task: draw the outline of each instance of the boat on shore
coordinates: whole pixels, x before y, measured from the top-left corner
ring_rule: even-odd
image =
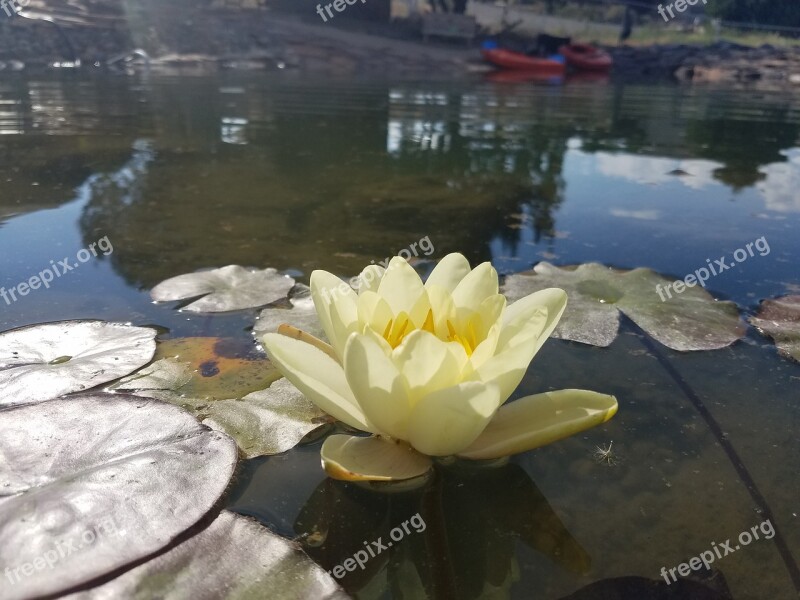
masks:
[[[611,69],[613,62],[612,57],[605,51],[588,44],[574,43],[570,43],[559,48],[559,53],[565,57],[566,65],[578,71],[606,72]]]
[[[533,57],[520,53],[498,48],[483,48],[482,51],[483,56],[486,61],[500,68],[519,71],[534,72],[543,76],[556,76],[563,75],[566,71],[566,65],[563,59]]]

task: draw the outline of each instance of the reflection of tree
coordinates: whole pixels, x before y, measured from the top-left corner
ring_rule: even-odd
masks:
[[[579,574],[587,572],[590,565],[589,555],[570,534],[547,501],[523,469],[513,464],[488,468],[457,464],[449,467],[438,468],[433,478],[422,489],[410,492],[382,494],[330,480],[323,481],[309,499],[297,519],[295,530],[305,538],[306,552],[326,569],[331,569],[380,536],[387,542],[391,530],[418,513],[424,522],[424,531],[414,529],[384,552],[368,560],[364,568],[348,573],[341,582],[347,590],[362,597],[379,597],[389,588],[396,598],[457,598],[467,600],[481,598],[491,589],[493,598],[509,597],[511,586],[519,577],[516,555],[518,542],[544,555],[561,568]]]
[[[716,176],[733,187],[753,184],[759,164],[784,161],[778,150],[791,146],[799,131],[783,108],[766,106],[767,122],[741,121],[741,115],[713,112],[714,95],[656,88],[587,86],[541,89],[484,83],[474,86],[427,83],[388,87],[373,84],[339,89],[287,81],[261,94],[223,92],[210,80],[182,81],[180,93],[171,85],[153,88],[151,102],[157,107],[152,138],[159,157],[138,180],[120,183],[138,189],[134,194],[109,186],[92,186],[81,224],[86,240],[108,234],[120,251],[113,254],[113,265],[132,284],[147,288],[168,277],[200,268],[236,264],[310,270],[319,267],[350,276],[371,260],[381,260],[428,235],[435,247],[434,259],[452,251],[463,251],[474,262],[492,259],[490,247],[496,241],[515,252],[522,238],[522,227],[532,227],[536,242],[554,235],[556,213],[565,196],[564,159],[570,138],[580,138],[584,152],[601,149],[668,156],[692,154],[726,162]],[[221,138],[222,117],[246,122],[235,147]],[[688,121],[680,115],[706,111],[711,119]],[[120,202],[120,194],[130,196],[130,201]]]
[[[687,139],[697,156],[716,160],[725,163],[725,167],[715,170],[715,178],[736,190],[752,186],[765,177],[759,171],[759,167],[765,164],[785,161],[786,157],[781,151],[794,145],[800,132],[800,127],[791,120],[788,109],[772,108],[765,108],[762,116],[757,120],[744,120],[740,118],[708,118],[689,121],[687,125]]]

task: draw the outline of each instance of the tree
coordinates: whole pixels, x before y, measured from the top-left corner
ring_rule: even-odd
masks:
[[[711,15],[730,21],[800,27],[800,2],[794,0],[781,2],[774,0],[714,0],[706,5],[707,12]]]

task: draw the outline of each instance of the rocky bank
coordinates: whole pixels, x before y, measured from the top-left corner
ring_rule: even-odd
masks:
[[[414,23],[341,22],[322,24],[310,18],[266,9],[232,9],[209,2],[205,7],[192,0],[171,0],[169,4],[151,0],[123,4],[100,0],[46,0],[32,0],[23,15],[0,16],[0,69],[33,69],[78,58],[84,66],[106,67],[110,60],[130,68],[137,62],[119,58],[138,48],[146,51],[152,67],[211,70],[219,68],[286,68],[325,74],[369,74],[453,77],[489,68],[481,61],[477,43],[470,47],[461,42],[424,44]],[[708,46],[670,45],[643,47],[626,46],[607,48],[616,61],[612,76],[627,81],[675,79],[694,82],[786,87],[800,86],[800,47],[781,48],[770,46],[751,48],[723,42]],[[42,17],[52,18],[56,23],[42,21]]]

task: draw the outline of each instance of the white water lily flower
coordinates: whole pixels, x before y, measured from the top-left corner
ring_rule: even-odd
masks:
[[[327,271],[314,271],[310,279],[314,305],[330,345],[291,327],[263,338],[271,359],[288,380],[327,413],[350,426],[379,436],[371,439],[334,434],[322,446],[323,465],[331,477],[352,480],[391,480],[411,478],[429,471],[431,456],[457,455],[473,459],[496,458],[532,449],[574,434],[610,419],[618,411],[615,397],[582,390],[565,390],[528,396],[503,406],[521,381],[534,355],[553,331],[566,306],[567,294],[561,289],[545,289],[507,306],[505,297],[498,292],[498,274],[488,261],[472,270],[464,255],[453,253],[441,260],[425,283],[403,257],[394,257],[386,269],[371,264],[362,272],[358,294]]]

